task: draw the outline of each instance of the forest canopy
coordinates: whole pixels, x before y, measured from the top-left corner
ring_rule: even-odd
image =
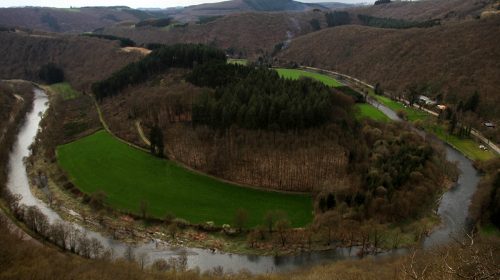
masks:
[[[98,100],[114,95],[128,86],[138,84],[147,80],[155,75],[160,73],[171,67],[188,68],[192,68],[194,65],[207,63],[209,61],[213,61],[226,62],[226,56],[224,52],[220,50],[199,44],[179,44],[170,46],[163,46],[156,49],[150,54],[139,61],[130,64],[118,71],[114,73],[108,79],[92,84],[92,90]]]
[[[274,131],[279,130],[283,131],[317,127],[329,122],[345,119],[352,105],[352,99],[316,81],[309,79],[291,80],[280,78],[276,71],[264,68],[254,69],[249,67],[233,65],[218,65],[208,64],[195,69],[187,79],[197,86],[206,86],[215,88],[215,93],[204,93],[193,103],[193,123],[207,125],[213,128],[224,129],[236,124],[239,128],[254,129],[265,129]]]

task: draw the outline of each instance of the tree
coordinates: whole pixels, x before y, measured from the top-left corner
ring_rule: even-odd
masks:
[[[107,197],[106,193],[103,191],[97,191],[93,193],[92,193],[90,197],[90,201],[89,204],[96,210],[102,209],[104,206],[105,201]]]
[[[143,200],[141,200],[139,207],[140,212],[143,219],[146,219],[147,217],[148,206],[149,206],[147,201]]]
[[[409,101],[409,105],[412,106],[413,106],[414,103],[418,101],[419,92],[418,91],[417,85],[413,84],[409,86],[408,86],[405,91],[407,100]]]
[[[378,5],[391,3],[391,0],[379,0],[375,1],[374,5]]]
[[[326,202],[326,206],[328,210],[332,209],[336,206],[336,202],[335,197],[332,193],[329,193],[327,196]]]
[[[53,63],[50,63],[43,65],[39,71],[39,77],[40,79],[48,84],[52,84],[62,82],[64,81],[64,74],[63,70]]]
[[[463,107],[464,112],[469,111],[476,112],[478,106],[480,101],[480,97],[478,92],[476,91],[468,98]]]
[[[339,214],[335,211],[328,211],[320,216],[317,222],[320,228],[325,228],[327,232],[327,245],[331,244],[334,231],[339,227],[340,219],[340,218]]]
[[[287,217],[280,217],[279,220],[276,221],[275,226],[276,230],[278,233],[281,241],[281,245],[284,246],[285,246],[287,239],[287,234],[290,227],[290,222]]]
[[[157,122],[153,127],[150,132],[150,153],[158,157],[163,158],[164,156],[164,144],[163,133],[161,129],[159,127]]]
[[[310,22],[311,28],[312,26],[313,31],[316,31],[321,29],[321,27],[320,23],[318,19],[312,19]]]
[[[238,209],[237,210],[234,219],[234,224],[237,229],[238,227],[238,231],[241,232],[243,228],[246,224],[248,220],[248,212],[244,209],[240,208]]]
[[[374,87],[374,93],[377,95],[383,95],[384,93],[384,92],[379,82],[377,82]]]
[[[172,222],[174,223],[170,223],[170,224],[167,228],[168,233],[170,234],[172,239],[175,239],[177,234],[179,230],[179,228],[177,224],[178,223]]]
[[[328,27],[332,27],[336,26],[349,24],[351,21],[349,13],[344,11],[334,11],[332,12],[326,13],[325,16],[327,23]]]
[[[448,132],[451,136],[454,132],[457,124],[457,118],[456,113],[452,113],[452,115],[449,125],[448,130]]]
[[[271,211],[267,211],[264,216],[264,223],[268,229],[268,230],[270,234],[273,230],[274,225],[275,227],[275,223],[281,219],[286,219],[287,216],[285,211],[280,210],[269,210]]]
[[[263,221],[264,219],[264,223],[267,227],[270,234],[272,232],[275,221],[275,215],[274,211],[267,211],[264,216]]]

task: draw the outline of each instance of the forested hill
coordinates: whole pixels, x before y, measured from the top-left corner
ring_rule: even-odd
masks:
[[[181,44],[170,46],[159,46],[150,54],[139,61],[127,65],[118,71],[114,73],[107,79],[97,82],[92,85],[92,90],[97,99],[101,100],[106,97],[112,96],[117,94],[123,89],[128,86],[138,84],[144,82],[158,74],[173,67],[184,68],[191,68],[198,64],[202,64],[212,62],[226,62],[226,56],[224,52],[207,46],[190,44]]]
[[[500,117],[498,90],[500,86],[498,78],[498,69],[500,69],[500,47],[497,36],[500,32],[500,17],[496,16],[488,18],[447,24],[430,28],[417,28],[400,30],[375,28],[360,26],[343,26],[321,30],[293,40],[289,48],[277,56],[282,62],[291,61],[306,65],[339,71],[367,81],[373,84],[380,83],[387,91],[402,92],[412,83],[426,88],[426,95],[435,96],[439,93],[443,94],[446,102],[456,104],[461,99],[465,99],[477,90],[481,97],[480,110],[485,117]]]
[[[432,19],[451,20],[456,20],[471,19],[480,16],[483,11],[492,5],[496,1],[492,0],[481,0],[477,1],[469,0],[427,0],[423,1],[392,1],[391,3],[378,5],[359,6],[347,9],[348,11],[354,14],[360,14],[383,18],[388,18],[401,19],[415,21],[423,21]]]
[[[326,26],[325,13],[312,11],[303,13],[273,13],[257,12],[237,14],[216,18],[207,23],[201,24],[191,23],[187,25],[179,25],[166,28],[140,27],[131,25],[127,26],[116,26],[105,28],[99,32],[106,34],[130,38],[139,44],[144,43],[161,43],[165,44],[184,43],[200,43],[214,46],[238,55],[240,54],[247,57],[256,57],[267,53],[271,53],[278,44],[308,33],[315,30],[310,21],[316,20],[320,26]]]
[[[146,13],[124,7],[91,7],[64,9],[41,7],[26,7],[22,8],[0,8],[0,25],[19,27],[55,32],[67,32],[74,33],[89,32],[97,28],[113,25],[119,22],[126,21],[138,21],[143,17],[152,17]]]
[[[83,91],[89,91],[91,83],[105,78],[129,63],[140,59],[141,55],[134,52],[126,52],[121,49],[117,41],[104,40],[95,38],[44,33],[32,33],[0,31],[0,52],[2,56],[2,62],[0,66],[0,79],[24,79],[32,81],[39,81],[39,72],[41,67],[49,63],[53,63],[63,70],[65,78],[76,88]]]
[[[207,125],[213,128],[226,129],[232,126],[249,129],[264,129],[276,131],[300,130],[324,125],[328,123],[340,123],[344,121],[346,125],[351,120],[350,116],[353,100],[347,96],[321,83],[310,79],[292,80],[280,78],[276,71],[264,68],[256,69],[244,66],[207,64],[196,68],[188,77],[187,80],[198,86],[208,86],[215,89],[215,93],[204,93],[193,103],[193,123]]]

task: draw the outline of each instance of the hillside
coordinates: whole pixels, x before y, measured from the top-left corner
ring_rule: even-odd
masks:
[[[316,9],[325,9],[325,7],[315,4],[305,3],[289,0],[276,0],[272,1],[266,0],[233,0],[216,3],[212,3],[190,6],[180,9],[172,10],[172,15],[177,19],[185,21],[196,21],[201,17],[226,15],[238,13],[251,12],[275,12],[306,11]],[[337,6],[341,7],[342,3]]]
[[[461,19],[472,18],[480,15],[482,10],[493,2],[496,2],[492,0],[423,0],[421,1],[394,1],[388,4],[365,6],[361,6],[349,9],[349,12],[377,17],[388,18],[393,18],[417,21],[421,21],[433,19],[441,19],[445,20],[454,19]]]
[[[401,91],[413,83],[427,87],[428,94],[435,95],[439,92],[444,93],[446,100],[454,103],[477,90],[482,95],[480,106],[489,116],[500,116],[498,89],[500,85],[498,79],[498,69],[500,69],[500,47],[497,42],[497,36],[500,31],[500,17],[492,17],[486,19],[453,23],[426,29],[415,29],[398,30],[374,28],[361,26],[344,26],[326,29],[303,36],[293,40],[289,48],[277,56],[281,62],[290,61],[321,68],[336,70],[373,83],[380,82],[385,89],[392,91]]]
[[[140,17],[144,12],[133,10],[128,8],[110,7],[91,7],[64,9],[38,7],[28,7],[24,8],[0,8],[0,25],[20,27],[55,32],[68,32],[75,33],[88,32],[98,28],[113,25],[122,21],[139,21]]]
[[[64,36],[50,33],[43,34],[32,34],[21,32],[14,33],[8,32],[0,32],[0,53],[2,53],[2,62],[0,66],[0,79],[24,79],[32,81],[39,81],[38,72],[41,66],[50,62],[54,63],[63,69],[67,80],[80,90],[87,90],[91,83],[104,78],[129,63],[138,59],[141,55],[135,52],[126,52],[121,50],[116,41],[112,41],[85,37],[68,35]]]
[[[311,19],[316,18],[324,25],[324,14],[320,12],[294,13],[271,13],[264,12],[260,13],[248,13],[229,15],[205,24],[197,24],[191,23],[186,26],[160,28],[125,26],[117,26],[106,28],[101,33],[124,37],[128,37],[138,43],[163,43],[167,44],[182,43],[201,43],[213,45],[219,48],[226,49],[232,49],[235,54],[241,53],[245,56],[255,56],[260,55],[266,52],[271,53],[276,44],[280,43],[310,32],[313,30],[310,23]]]

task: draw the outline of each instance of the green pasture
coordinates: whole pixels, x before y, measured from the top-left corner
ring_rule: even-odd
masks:
[[[106,203],[124,212],[139,214],[141,202],[146,202],[148,215],[158,218],[163,218],[168,213],[173,213],[176,217],[181,218],[193,223],[200,223],[211,221],[218,225],[227,224],[233,224],[235,213],[241,207],[248,212],[248,226],[252,227],[261,224],[265,213],[271,210],[281,210],[286,211],[293,227],[301,227],[311,222],[313,217],[312,199],[309,195],[289,194],[252,189],[238,186],[220,181],[211,177],[190,171],[170,161],[152,156],[148,153],[135,149],[119,141],[105,131],[100,131],[94,134],[57,148],[58,161],[60,165],[69,175],[74,184],[85,193],[90,194],[101,190],[106,193]]]
[[[362,103],[364,104],[356,104],[355,106],[356,114],[356,118],[358,119],[362,119],[369,118],[375,120],[375,121],[388,122],[390,121],[389,117],[388,117],[382,112],[377,109],[371,105],[366,103]]]
[[[231,58],[227,60],[227,63],[232,64],[242,65],[246,65],[248,64],[248,60],[246,59],[231,59]]]
[[[63,99],[67,100],[75,98],[79,96],[80,94],[79,92],[72,88],[70,84],[66,82],[61,82],[63,83],[58,83],[50,85],[50,88],[56,93],[60,95]]]
[[[278,68],[276,69],[275,69],[281,77],[289,79],[298,79],[301,77],[308,77],[322,82],[326,85],[333,87],[338,87],[343,85],[335,79],[327,75],[296,69],[290,69]]]

